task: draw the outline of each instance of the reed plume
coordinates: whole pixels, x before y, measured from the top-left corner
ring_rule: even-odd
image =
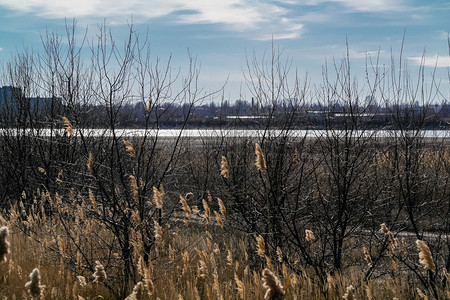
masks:
[[[208,189],[207,192],[207,196],[208,202],[212,202],[213,198],[210,191]]]
[[[381,225],[380,232],[385,233],[383,234],[388,234],[389,231],[390,233],[390,231],[387,227],[385,223],[382,223]]]
[[[203,278],[204,279],[209,277],[209,270],[207,264],[204,260],[200,259],[199,262],[198,269],[199,277]]]
[[[366,262],[367,262],[369,267],[372,267],[372,260],[369,252],[367,248],[365,247],[363,247],[363,251],[365,258]]]
[[[80,275],[78,275],[77,278],[78,284],[82,287],[83,287],[87,286],[87,282],[85,277]]]
[[[284,289],[277,277],[268,269],[267,268],[263,270],[262,275],[263,286],[266,290],[264,298],[266,300],[279,300],[283,299],[284,295]]]
[[[68,119],[67,117],[62,116],[61,118],[63,119],[64,131],[66,133],[70,136],[73,136],[73,129],[72,125]]]
[[[90,173],[93,174],[93,156],[91,152],[89,152],[89,155],[87,163],[87,167]]]
[[[311,243],[317,238],[313,235],[315,234],[310,230],[306,229],[305,232],[306,236],[306,240],[310,243]]]
[[[222,298],[221,292],[220,290],[219,277],[217,271],[217,267],[214,271],[213,276],[213,288],[216,292],[218,297],[221,298]]]
[[[204,199],[202,199],[202,201],[205,213],[204,211],[204,217],[208,225],[210,222],[210,209],[208,204],[206,200]]]
[[[421,240],[417,240],[416,243],[419,250],[419,254],[420,262],[425,268],[433,271],[434,272],[436,271],[436,267],[433,260],[431,252],[429,248],[426,244],[426,243]]]
[[[144,282],[148,295],[149,295],[153,294],[154,290],[154,284],[152,279],[153,277],[153,266],[151,260],[149,260],[148,267],[145,268]]]
[[[260,234],[257,238],[256,236],[257,246],[257,253],[261,258],[265,258],[265,241],[264,239]]]
[[[134,148],[131,142],[126,140],[123,141],[127,152],[128,152],[131,157],[136,157],[136,153]]]
[[[7,239],[8,235],[9,235],[9,231],[7,226],[4,226],[0,227],[0,262],[5,261],[7,261],[6,255],[9,254],[10,250],[10,244]]]
[[[125,300],[143,300],[148,298],[147,294],[145,290],[145,287],[142,281],[139,281],[134,287],[132,292],[130,295],[125,298]]]
[[[151,112],[152,108],[152,101],[153,103],[151,96],[149,98],[148,104],[146,108],[147,111],[150,112]]]
[[[219,174],[225,178],[229,178],[229,175],[228,162],[225,156],[222,156],[221,163],[221,173]]]
[[[34,268],[32,272],[30,273],[29,278],[30,276],[30,281],[25,284],[25,289],[27,289],[29,293],[33,298],[37,298],[41,296],[43,286],[42,286],[40,281],[41,279],[40,272],[38,268]]]
[[[89,187],[89,197],[93,206],[94,210],[96,210],[97,212],[98,206],[98,205],[96,201],[95,197],[92,190]]]
[[[137,181],[134,175],[130,175],[130,182],[134,198],[134,199],[137,203],[139,200],[139,191]]]
[[[159,191],[157,187],[153,187],[153,198],[155,205],[158,209],[162,209],[164,203],[165,197],[165,193],[164,189],[162,185],[160,185]]]
[[[342,298],[346,300],[352,300],[356,299],[354,297],[354,290],[355,290],[353,286],[354,285],[351,285],[346,288],[346,292]]]
[[[267,167],[264,155],[260,146],[258,143],[256,143],[255,148],[256,159],[255,164],[259,171],[264,171],[268,168]]]
[[[220,214],[216,211],[214,211],[215,217],[216,215],[216,220],[219,225],[222,229],[224,228],[224,224]]]
[[[217,198],[218,203],[220,212],[221,212],[225,219],[226,219],[227,211],[225,206],[222,200],[220,199],[222,198]]]
[[[281,249],[278,245],[277,247],[277,251],[276,249],[277,254],[277,258],[279,262],[283,262],[282,250]]]
[[[228,265],[232,266],[233,264],[233,257],[232,253],[228,248],[227,250],[227,265]]]
[[[94,279],[93,283],[102,283],[106,280],[107,276],[103,265],[99,262],[101,261],[95,261],[96,266],[95,267],[95,271],[93,275]]]
[[[180,202],[182,206],[182,208],[186,215],[189,220],[191,219],[192,211],[188,204],[187,203],[186,199],[182,196],[180,194]]]
[[[245,299],[245,286],[244,282],[240,280],[236,273],[235,272],[234,277],[237,288],[238,293],[241,299]]]
[[[157,244],[158,245],[162,245],[162,238],[163,234],[162,232],[162,228],[156,220],[154,220],[154,232],[155,240]]]
[[[418,294],[420,298],[424,300],[428,300],[428,296],[419,288],[416,289]]]

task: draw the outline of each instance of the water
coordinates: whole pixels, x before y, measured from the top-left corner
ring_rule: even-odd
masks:
[[[267,131],[260,130],[240,129],[186,129],[182,131],[179,129],[153,129],[149,130],[139,129],[116,129],[116,135],[120,137],[131,137],[156,136],[166,138],[174,138],[178,136],[192,138],[212,138],[225,137],[258,138],[264,135],[274,137],[286,135],[286,131],[276,129]],[[16,129],[0,129],[0,135],[12,136],[17,135],[19,131],[21,135],[41,137],[60,136],[64,136],[64,129],[28,129],[17,131]],[[383,130],[359,130],[352,133],[352,137],[371,137],[382,138],[399,137],[403,135],[415,136],[418,132],[414,131]],[[291,137],[300,137],[315,138],[323,136],[344,136],[346,131],[340,130],[290,130],[287,134]],[[74,129],[74,138],[82,134],[86,137],[91,137],[112,136],[112,131],[108,129]],[[423,130],[418,133],[419,136],[427,138],[446,138],[450,137],[450,130]]]

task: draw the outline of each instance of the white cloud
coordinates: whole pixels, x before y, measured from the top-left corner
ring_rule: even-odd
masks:
[[[71,18],[95,16],[102,17],[107,17],[122,16],[128,14],[133,14],[150,17],[156,17],[166,15],[178,9],[182,6],[181,1],[172,1],[168,4],[169,1],[159,0],[146,1],[142,0],[129,0],[125,1],[113,0],[79,0],[75,1],[69,0],[0,0],[0,5],[4,6],[10,9],[29,13],[33,13],[40,16],[48,18]]]
[[[0,47],[0,51],[3,51],[3,49],[4,48]]]
[[[264,39],[261,33],[264,29],[264,34],[270,33],[280,38],[297,38],[302,25],[286,16],[291,12],[287,8],[261,0],[231,0],[223,1],[201,0],[153,0],[149,1],[143,0],[80,0],[76,1],[70,0],[0,0],[0,5],[10,9],[26,13],[32,13],[42,17],[53,19],[66,18],[91,18],[98,19],[107,18],[109,24],[123,24],[125,17],[132,16],[135,21],[142,22],[157,18],[167,18],[175,22],[183,24],[222,24],[227,29],[240,32],[249,32],[254,39]]]
[[[433,55],[435,56],[431,56],[421,57],[423,56],[415,57],[409,57],[409,59],[415,63],[415,64],[430,67],[439,67],[437,68],[444,67],[450,67],[450,57],[448,56],[443,56]]]
[[[438,31],[438,38],[442,40],[448,40],[450,36],[450,33],[447,31]]]
[[[349,53],[350,58],[356,58],[354,59],[363,58],[371,58],[373,59],[377,57],[377,56],[381,56],[385,51],[381,50],[372,50],[361,52],[359,52],[351,49],[350,48]]]
[[[303,4],[312,5],[317,5],[326,2],[332,2],[340,4],[350,9],[355,11],[366,12],[377,12],[396,11],[400,11],[405,10],[406,6],[404,0],[306,0]]]
[[[267,32],[271,32],[269,28],[269,30],[265,30],[266,34],[262,33],[256,37],[254,38],[257,40],[265,41],[272,40],[280,40],[291,39],[295,39],[300,37],[303,26],[302,24],[295,24],[285,20],[285,22],[283,22],[286,26],[285,30],[281,31],[271,34],[267,34]],[[287,24],[285,23],[290,23],[292,24]]]

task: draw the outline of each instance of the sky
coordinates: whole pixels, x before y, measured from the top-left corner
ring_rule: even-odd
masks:
[[[182,69],[188,67],[188,53],[196,57],[201,66],[200,83],[206,91],[218,90],[227,81],[224,94],[227,99],[249,98],[243,75],[248,59],[254,55],[259,59],[271,51],[273,45],[278,49],[282,49],[285,57],[292,60],[292,68],[303,78],[308,78],[314,85],[322,82],[322,68],[326,62],[342,59],[348,49],[353,71],[357,76],[364,76],[367,56],[380,55],[380,63],[390,64],[392,54],[398,59],[404,36],[403,56],[413,72],[425,56],[425,73],[428,78],[434,71],[448,97],[450,63],[448,39],[450,28],[450,0],[281,0],[277,1],[259,0],[119,0],[0,0],[0,64],[7,62],[11,55],[26,48],[40,49],[42,36],[48,31],[64,32],[65,23],[76,19],[78,28],[89,28],[89,34],[94,34],[98,24],[104,23],[111,27],[116,40],[126,39],[127,29],[130,23],[134,24],[135,30],[149,35],[150,46],[153,54],[165,59],[172,55],[174,64]]]

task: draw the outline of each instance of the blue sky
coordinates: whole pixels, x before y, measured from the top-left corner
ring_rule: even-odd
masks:
[[[303,78],[307,72],[312,83],[320,83],[322,67],[326,61],[342,58],[346,51],[346,39],[348,40],[349,52],[355,74],[363,76],[367,53],[380,52],[381,63],[390,64],[391,51],[398,56],[403,35],[406,30],[404,56],[412,70],[418,65],[425,51],[428,76],[433,70],[433,66],[437,65],[437,77],[442,81],[442,85],[448,92],[450,59],[447,39],[450,28],[450,1],[446,0],[298,0],[267,1],[263,0],[192,0],[188,1],[174,0],[80,0],[76,1],[54,0],[0,0],[0,63],[6,62],[13,53],[27,47],[39,49],[42,35],[48,30],[57,30],[63,34],[65,21],[75,18],[80,28],[88,27],[93,35],[98,24],[104,22],[113,29],[116,40],[125,39],[127,24],[132,20],[137,30],[144,34],[148,29],[152,52],[164,59],[172,53],[174,65],[185,69],[188,62],[188,52],[197,56],[201,66],[201,84],[208,90],[218,89],[228,77],[228,83],[225,89],[225,98],[238,99],[243,82],[242,72],[246,64],[246,55],[255,52],[258,58],[271,49],[272,39],[275,45],[283,49],[286,56],[292,58],[293,66]],[[244,86],[241,93],[248,95]]]

